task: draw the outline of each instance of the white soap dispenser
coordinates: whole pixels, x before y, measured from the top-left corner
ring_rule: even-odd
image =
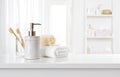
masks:
[[[39,39],[40,36],[36,36],[35,34],[36,34],[34,30],[34,25],[42,25],[38,23],[31,23],[30,27],[30,31],[28,32],[29,36],[26,36],[25,39],[25,51],[24,58],[27,59],[39,59],[40,57],[39,50],[40,46],[39,48],[40,44],[39,46],[40,37]]]

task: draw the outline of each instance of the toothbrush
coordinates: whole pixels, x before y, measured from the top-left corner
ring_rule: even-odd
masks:
[[[9,32],[13,34],[19,42],[23,48],[24,48],[24,47],[19,38],[15,33],[11,27],[7,30],[9,30]]]
[[[9,32],[13,34],[20,43],[20,41],[18,37],[15,33],[11,27],[9,28]]]
[[[16,31],[18,34],[21,40],[23,48],[24,48],[24,43],[23,38],[19,29],[18,27],[16,30]]]

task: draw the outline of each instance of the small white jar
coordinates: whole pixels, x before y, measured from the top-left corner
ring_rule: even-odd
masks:
[[[24,58],[27,59],[39,59],[40,57],[39,50],[39,45],[40,47],[39,42],[40,39],[39,36],[26,36],[25,39],[25,51]]]

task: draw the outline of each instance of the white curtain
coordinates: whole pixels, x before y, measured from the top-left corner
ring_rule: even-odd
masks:
[[[7,12],[6,17],[6,24],[7,22],[6,29],[6,47],[8,52],[6,52],[10,55],[15,55],[12,53],[15,53],[15,44],[16,40],[15,42],[15,37],[8,31],[9,27],[12,27],[14,30],[15,32],[16,28],[19,28],[23,36],[23,37],[28,35],[29,26],[31,22],[38,23],[42,23],[41,12],[41,4],[40,4],[42,0],[6,0],[6,14]],[[37,27],[36,30],[37,31],[41,28],[39,27]],[[41,32],[37,33],[37,36],[39,33]]]
[[[6,39],[5,33],[6,19],[6,8],[5,10],[6,6],[6,0],[0,0],[0,54],[5,54],[5,42],[6,44],[5,37]]]
[[[34,22],[41,23],[42,22],[41,15],[40,9],[41,11],[40,4],[41,6],[40,1],[42,0],[7,0],[8,4],[7,2],[7,9],[8,17],[7,15],[8,19],[7,17],[8,21],[8,25],[14,27],[19,27],[23,29],[25,29],[25,27],[28,27],[26,29],[28,29],[30,23],[32,22],[36,23]]]

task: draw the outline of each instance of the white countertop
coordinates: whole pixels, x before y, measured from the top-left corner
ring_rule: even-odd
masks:
[[[120,55],[116,55],[118,54],[114,55],[69,55],[69,57],[67,58],[41,58],[37,60],[25,60],[24,58],[16,57],[12,58],[14,57],[0,57],[0,68],[120,68]]]

